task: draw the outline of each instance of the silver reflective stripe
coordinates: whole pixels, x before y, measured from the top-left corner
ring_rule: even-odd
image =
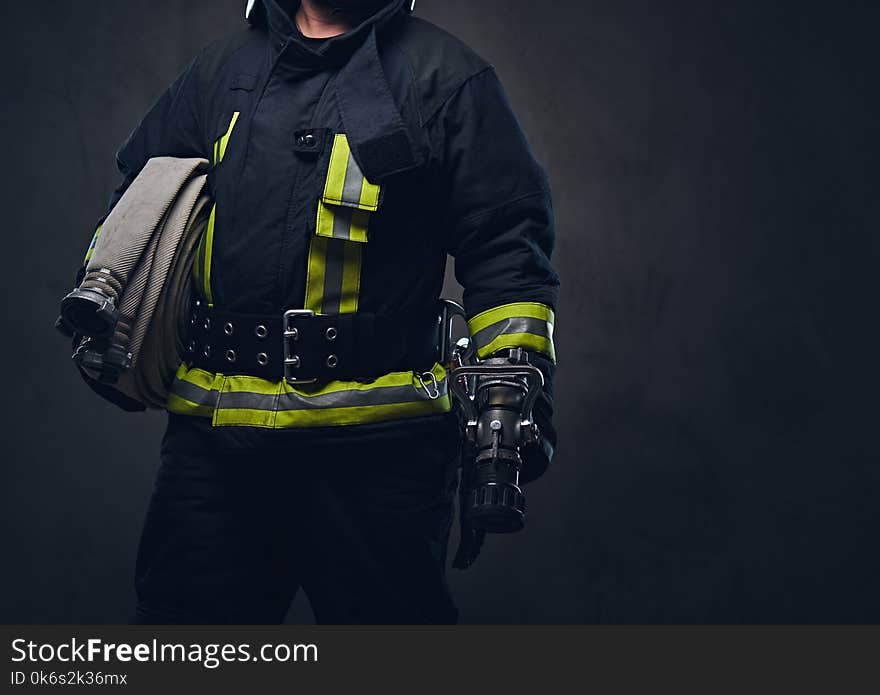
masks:
[[[223,392],[218,408],[223,409],[239,409],[273,411],[308,410],[360,406],[389,405],[424,400],[419,391],[408,385],[401,386],[378,387],[366,391],[352,390],[309,396],[288,392],[277,394],[262,394],[246,392]],[[446,393],[446,380],[438,384],[441,395]]]
[[[346,207],[338,207],[332,211],[333,217],[333,229],[332,233],[334,239],[349,240],[351,235],[350,233],[353,213],[355,209]]]
[[[512,317],[492,324],[474,334],[472,338],[478,348],[487,346],[496,338],[501,335],[524,333],[533,334],[550,339],[551,336],[547,322],[541,319],[526,317]]]
[[[342,203],[355,206],[359,205],[362,191],[364,177],[353,155],[349,154],[343,188],[342,199]]]
[[[345,242],[335,239],[328,239],[325,258],[325,272],[323,294],[323,300],[321,304],[321,314],[335,314],[340,312],[340,306],[343,288],[343,277]]]
[[[171,389],[175,395],[197,405],[212,407],[219,409],[236,409],[270,411],[309,410],[381,405],[392,405],[425,400],[422,392],[411,385],[378,387],[374,387],[367,390],[353,389],[309,396],[291,392],[265,394],[239,391],[226,391],[221,394],[215,389],[207,389],[178,378]],[[447,379],[438,380],[439,398],[448,393]]]
[[[181,379],[176,379],[173,384],[171,391],[179,397],[198,405],[216,407],[220,393],[215,389],[208,390]]]

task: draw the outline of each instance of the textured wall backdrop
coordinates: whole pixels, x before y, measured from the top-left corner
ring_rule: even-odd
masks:
[[[465,622],[880,622],[878,538],[878,321],[877,70],[874,10],[833,9],[829,3],[707,3],[576,0],[418,0],[418,13],[457,34],[496,65],[538,157],[551,175],[559,228],[555,259],[564,283],[557,324],[559,453],[551,472],[528,488],[530,523],[521,535],[492,538],[474,569],[449,576]],[[2,375],[5,394],[0,473],[0,622],[121,622],[130,615],[135,547],[157,463],[162,415],[127,416],[90,394],[69,365],[67,347],[50,326],[116,178],[114,151],[160,92],[203,44],[241,25],[244,0],[47,0],[3,4],[2,202],[4,235]],[[299,598],[289,619],[311,620],[306,601]]]

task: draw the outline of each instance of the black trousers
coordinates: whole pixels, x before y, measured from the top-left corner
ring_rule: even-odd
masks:
[[[234,623],[267,624],[282,622],[299,587],[305,591],[318,623],[454,623],[458,617],[445,580],[446,552],[457,480],[459,432],[453,415],[410,422],[355,438],[325,435],[306,438],[280,432],[258,433],[251,438],[191,417],[170,415],[161,450],[161,463],[139,546],[136,568],[137,605],[134,623]]]

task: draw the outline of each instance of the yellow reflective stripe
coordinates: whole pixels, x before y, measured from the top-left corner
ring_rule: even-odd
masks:
[[[368,229],[370,214],[378,208],[379,202],[380,186],[370,183],[363,175],[350,149],[347,138],[344,134],[335,134],[322,197],[318,201],[316,228],[316,236],[363,243],[368,240]]]
[[[358,206],[359,208],[374,211],[378,209],[378,202],[380,190],[380,186],[369,182],[366,177],[362,177],[362,186]]]
[[[363,243],[368,241],[369,212],[354,208],[326,204],[322,201],[318,201],[318,210],[316,226],[316,235],[328,238],[336,238],[348,241]]]
[[[212,417],[217,398],[223,383],[223,375],[218,375],[196,368],[189,368],[185,363],[181,363],[178,368],[166,404],[166,409],[174,413],[192,415],[202,417]],[[199,403],[175,393],[175,387],[181,380],[197,388],[202,392]]]
[[[361,271],[362,248],[359,243],[344,242],[344,256],[342,272],[342,288],[339,307],[339,313],[352,313],[357,312]]]
[[[216,204],[212,206],[209,218],[207,228],[205,232],[205,242],[203,258],[201,259],[202,267],[201,272],[202,282],[201,284],[203,295],[209,306],[213,306],[213,298],[211,288],[211,276],[212,254],[214,230],[215,226]]]
[[[551,324],[555,323],[554,312],[545,304],[534,302],[518,302],[498,306],[479,313],[468,321],[469,331],[473,334],[493,324],[505,319],[519,317],[541,319]]]
[[[178,414],[212,418],[215,409],[211,406],[200,405],[182,398],[172,392],[170,393],[166,402],[166,409],[170,412]]]
[[[237,111],[232,114],[230,123],[224,135],[219,138],[214,147],[214,162],[215,166],[221,162],[224,158],[228,143],[233,130],[240,114],[241,113]]]
[[[428,400],[420,402],[366,406],[358,406],[320,410],[296,410],[278,411],[273,423],[274,428],[321,426],[364,424],[394,419],[423,416],[435,413],[448,412],[450,408],[449,396],[447,394],[433,401]],[[221,409],[214,423],[220,425],[235,424],[236,415],[242,415],[241,411],[228,411]]]
[[[323,196],[326,201],[338,204],[342,203],[346,174],[351,153],[346,136],[342,134],[335,134]]]
[[[102,225],[99,225],[95,231],[93,235],[89,245],[87,249],[83,263],[87,264],[90,259],[92,255],[98,238],[102,229]]]
[[[185,363],[181,363],[178,368],[174,378],[179,379],[184,379],[190,383],[205,390],[214,390],[214,387],[222,383],[223,375],[218,375],[199,368],[189,368]]]
[[[333,238],[333,229],[335,222],[335,216],[333,210],[330,206],[325,205],[322,201],[318,201],[318,210],[316,226],[316,235],[325,238]]]
[[[349,240],[362,243],[367,242],[369,218],[370,213],[363,210],[356,209],[351,211],[351,217],[349,231]]]
[[[502,305],[480,313],[469,320],[468,325],[472,341],[476,347],[478,356],[484,358],[501,349],[518,347],[543,353],[552,360],[556,360],[555,350],[553,342],[553,332],[555,317],[551,308],[545,304],[533,302],[519,302]]]
[[[357,312],[362,261],[362,249],[360,244],[344,240],[315,236],[311,240],[307,265],[306,289],[304,307],[318,313],[328,314],[337,313],[350,313]]]
[[[441,397],[431,401],[425,394],[418,380],[412,372],[393,372],[379,377],[371,383],[336,381],[314,387],[306,386],[295,387],[282,380],[278,382],[247,376],[214,374],[181,364],[165,407],[171,412],[211,418],[215,426],[250,426],[268,428],[281,428],[357,424],[446,412],[452,407],[446,386],[446,369],[437,362],[432,369],[442,391]],[[229,396],[228,400],[271,404],[271,408],[223,407],[223,395]],[[383,400],[383,392],[386,401],[391,392],[398,401],[370,403],[370,398]],[[322,407],[320,400],[331,403],[332,407]],[[295,405],[285,408],[284,403]]]
[[[211,274],[213,242],[216,214],[216,203],[211,210],[206,231],[203,238],[199,244],[193,268],[193,277],[197,287],[209,306],[213,306],[213,297],[211,287]],[[241,112],[235,111],[232,116],[226,132],[215,141],[213,148],[213,162],[214,166],[218,165],[224,158],[231,135]]]
[[[315,236],[311,240],[307,264],[306,290],[304,308],[320,313],[324,293],[326,249],[328,242],[326,238]]]
[[[341,206],[348,206],[372,212],[378,209],[381,186],[368,181],[363,174],[352,153],[345,134],[335,134],[322,198],[325,203]]]
[[[392,372],[378,377],[374,381],[367,382],[335,380],[322,384],[294,386],[283,380],[277,381],[246,375],[232,375],[221,377],[198,368],[188,368],[184,365],[178,371],[177,377],[204,389],[213,389],[217,379],[222,378],[224,393],[251,393],[267,395],[291,394],[304,398],[359,391],[368,392],[380,388],[404,386],[411,386],[421,388],[417,379],[411,371]],[[443,366],[438,363],[431,368],[439,383],[447,376]]]

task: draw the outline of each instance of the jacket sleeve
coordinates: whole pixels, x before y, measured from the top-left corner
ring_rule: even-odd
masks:
[[[118,186],[112,193],[106,210],[98,221],[80,271],[80,276],[90,256],[103,222],[150,158],[158,156],[193,157],[204,156],[207,149],[204,144],[198,81],[197,57],[195,58],[165,90],[130,134],[116,154],[116,162],[122,178]]]
[[[553,341],[554,316],[559,294],[559,278],[551,263],[554,240],[554,219],[547,175],[535,159],[495,71],[489,67],[468,80],[438,113],[442,144],[449,253],[455,258],[455,276],[464,289],[464,303],[471,337],[483,359],[503,349],[519,347],[528,350],[545,377],[544,397],[538,400],[535,417],[546,438],[555,447],[556,435],[552,425],[553,382],[555,377],[556,353]]]

